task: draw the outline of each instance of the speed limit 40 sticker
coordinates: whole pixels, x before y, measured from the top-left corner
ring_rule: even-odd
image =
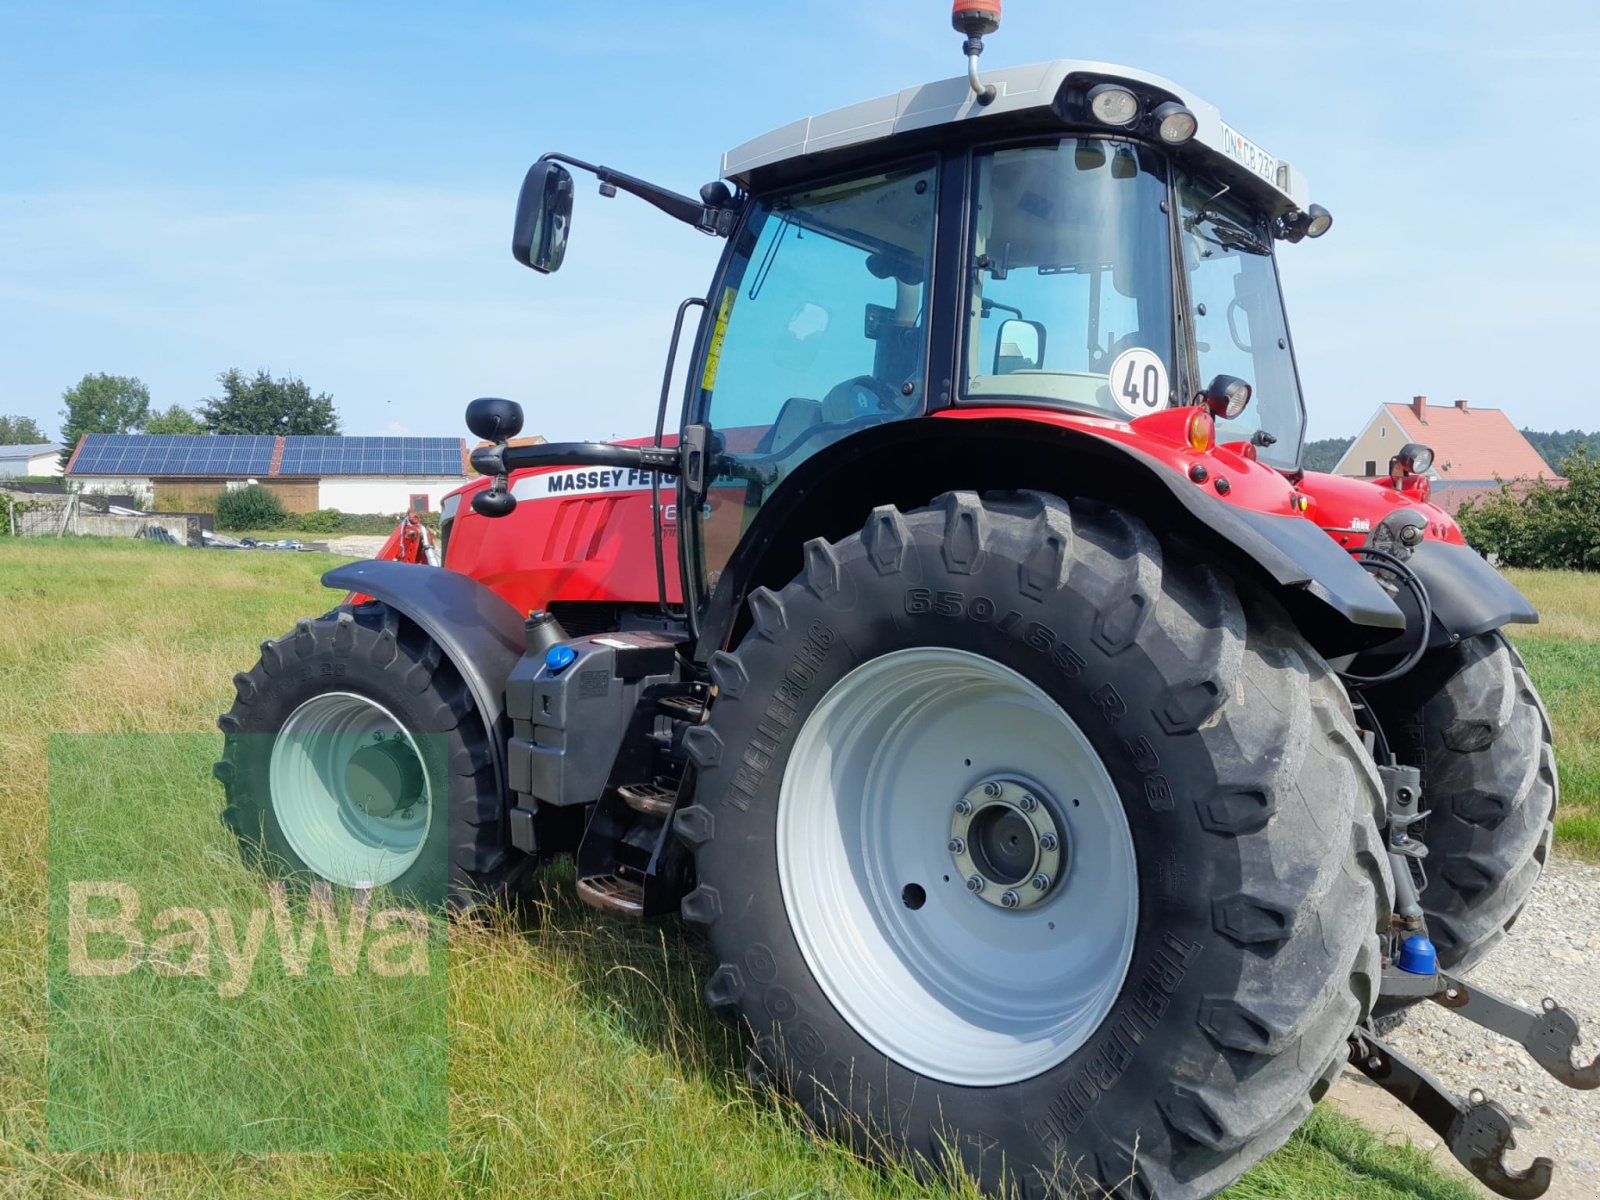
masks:
[[[1132,417],[1144,416],[1166,407],[1169,399],[1169,383],[1166,368],[1160,356],[1149,349],[1137,347],[1123,351],[1113,362],[1108,375],[1109,387],[1115,402],[1122,411]]]

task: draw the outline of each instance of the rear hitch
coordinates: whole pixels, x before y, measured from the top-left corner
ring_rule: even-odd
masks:
[[[1578,1023],[1574,1016],[1552,998],[1544,998],[1539,1012],[1530,1012],[1480,987],[1468,985],[1452,977],[1441,975],[1446,987],[1429,997],[1436,1003],[1484,1027],[1518,1042],[1547,1073],[1567,1087],[1579,1090],[1600,1089],[1600,1056],[1587,1065],[1576,1065],[1573,1060],[1580,1039]]]
[[[1419,1116],[1442,1139],[1454,1156],[1471,1174],[1496,1194],[1516,1200],[1531,1200],[1544,1194],[1552,1181],[1553,1161],[1537,1156],[1526,1170],[1514,1169],[1505,1163],[1505,1154],[1516,1147],[1509,1112],[1476,1089],[1464,1100],[1451,1094],[1437,1080],[1367,1030],[1360,1030],[1349,1039],[1350,1063]]]
[[[1384,970],[1380,993],[1386,997],[1425,998],[1485,1028],[1518,1042],[1549,1075],[1565,1086],[1578,1090],[1600,1089],[1600,1056],[1585,1066],[1573,1062],[1581,1036],[1576,1018],[1556,1001],[1546,996],[1538,1012],[1529,1011],[1479,986],[1468,984],[1443,972],[1420,976],[1392,966]]]

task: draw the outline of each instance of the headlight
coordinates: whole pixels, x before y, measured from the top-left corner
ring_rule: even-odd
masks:
[[[1253,393],[1252,385],[1241,379],[1228,375],[1217,375],[1210,383],[1200,397],[1200,401],[1215,418],[1229,420],[1237,418],[1245,409],[1249,403]]]
[[[1418,443],[1408,443],[1395,455],[1396,459],[1406,470],[1408,474],[1424,474],[1431,468],[1435,456],[1430,448]]]
[[[1162,141],[1170,145],[1181,145],[1190,140],[1197,131],[1197,120],[1194,114],[1177,102],[1168,102],[1159,106],[1154,113],[1159,135]]]
[[[1092,88],[1088,94],[1089,106],[1096,119],[1107,125],[1128,126],[1139,116],[1139,101],[1132,91],[1119,85],[1106,83]]]
[[[1331,227],[1333,220],[1331,213],[1321,205],[1313,204],[1309,206],[1307,222],[1305,228],[1305,235],[1312,238],[1318,238],[1327,232]]]

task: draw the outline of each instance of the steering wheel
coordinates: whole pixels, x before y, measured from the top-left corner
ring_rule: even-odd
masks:
[[[822,421],[834,425],[878,414],[902,415],[911,402],[896,389],[873,376],[859,375],[832,387],[822,400]]]

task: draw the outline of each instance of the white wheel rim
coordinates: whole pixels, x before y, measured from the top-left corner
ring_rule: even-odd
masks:
[[[808,965],[829,1000],[858,1034],[895,1062],[928,1077],[959,1085],[994,1086],[1029,1078],[1065,1060],[1098,1029],[1121,990],[1132,954],[1138,911],[1138,877],[1132,840],[1118,793],[1095,751],[1072,719],[1034,683],[994,660],[955,649],[924,647],[889,653],[856,668],[831,690],[801,728],[781,785],[776,830],[780,884],[789,922]],[[951,852],[952,814],[957,801],[987,781],[1040,798],[1062,834],[1064,867],[1042,901],[1007,910],[968,891]]]
[[[346,692],[329,692],[306,701],[291,714],[276,737],[270,758],[269,785],[273,809],[288,844],[309,869],[329,882],[354,888],[373,887],[390,882],[405,872],[420,856],[431,822],[431,789],[416,742],[389,710],[366,697]],[[422,787],[420,798],[405,811],[379,815],[385,798],[351,796],[346,773],[356,752],[381,740],[397,740],[421,767]]]

